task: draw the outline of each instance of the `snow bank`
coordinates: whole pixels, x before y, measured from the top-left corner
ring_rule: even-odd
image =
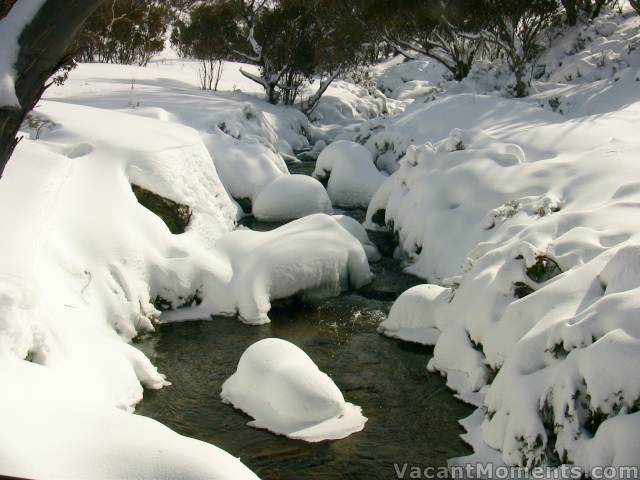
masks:
[[[0,417],[3,427],[0,443],[3,459],[0,466],[3,475],[10,475],[22,478],[64,478],[69,479],[130,478],[164,480],[179,478],[189,480],[258,480],[256,476],[237,459],[212,445],[178,435],[166,427],[151,419],[126,413],[114,408],[89,406],[76,402],[47,401],[30,399],[23,401],[0,401]]]
[[[368,208],[366,225],[395,231],[403,256],[412,263],[408,270],[433,284],[410,290],[398,299],[380,331],[407,340],[436,345],[428,368],[446,374],[448,384],[463,398],[481,407],[477,430],[469,434],[483,459],[499,457],[507,464],[529,466],[574,463],[586,469],[599,465],[638,464],[640,439],[635,428],[640,381],[630,370],[639,364],[638,347],[640,332],[631,319],[637,317],[638,265],[640,232],[633,221],[640,201],[637,128],[638,102],[633,99],[605,115],[579,116],[570,120],[532,103],[485,95],[445,93],[432,101],[413,105],[372,135],[369,146],[380,146],[385,139],[393,142],[396,151],[386,157],[379,152],[378,161],[396,165],[396,170],[376,193]]]
[[[269,232],[257,232],[246,230],[239,230],[227,235],[216,244],[216,248],[229,259],[233,274],[230,284],[240,317],[247,323],[256,324],[267,323],[272,300],[287,298],[296,295],[306,298],[319,298],[335,295],[350,288],[358,288],[372,280],[366,254],[360,242],[331,217],[324,214],[315,214],[295,221]]]
[[[261,428],[292,438],[311,442],[340,439],[362,430],[367,420],[362,414],[360,407],[345,402],[343,395],[329,376],[320,371],[306,353],[292,343],[276,338],[270,338],[259,341],[248,348],[241,357],[236,372],[223,384],[221,398],[254,418],[248,425]]]
[[[278,178],[263,188],[257,198],[253,207],[253,214],[257,219],[265,221],[282,221],[295,219],[316,213],[324,213],[329,214],[333,213],[331,202],[325,189],[319,181],[306,175],[291,175]]]
[[[318,158],[314,172],[315,177],[328,182],[327,190],[334,205],[347,208],[362,207],[367,207],[371,199],[385,177],[378,171],[373,162],[370,152],[360,144],[345,140],[340,140],[333,143],[324,149]]]
[[[14,65],[18,58],[19,52],[19,45],[18,41],[23,30],[33,19],[44,3],[44,0],[28,0],[17,2],[11,9],[5,17],[0,20],[0,107],[14,107],[19,108],[20,106],[15,90],[15,73]]]
[[[241,463],[214,447],[186,439],[152,421],[126,413],[142,398],[143,388],[158,389],[168,383],[143,354],[127,342],[137,336],[152,331],[160,313],[154,304],[159,295],[179,304],[200,288],[219,300],[215,308],[227,312],[225,286],[231,271],[221,257],[210,250],[219,238],[231,230],[238,211],[222,186],[207,150],[194,130],[164,121],[55,102],[41,102],[37,114],[51,126],[40,131],[40,140],[22,139],[0,183],[0,217],[7,228],[0,241],[4,254],[0,261],[0,382],[11,387],[0,400],[3,427],[0,471],[22,477],[41,478],[55,473],[67,477],[83,478],[135,476],[141,478],[256,478]],[[191,217],[185,233],[174,236],[160,218],[138,202],[131,188],[132,182],[190,208]],[[100,430],[100,437],[89,433]]]
[[[283,158],[293,155],[294,151],[309,148],[314,133],[323,134],[319,129],[311,125],[305,115],[296,108],[271,105],[254,96],[243,93],[240,89],[250,91],[256,87],[239,73],[240,64],[227,62],[221,84],[227,91],[211,92],[202,90],[198,84],[198,61],[168,60],[160,62],[152,62],[146,67],[94,64],[81,64],[72,72],[63,86],[54,86],[47,91],[45,98],[104,109],[125,111],[132,114],[161,119],[189,126],[197,130],[213,161],[226,190],[248,210],[262,188],[277,178],[289,174]]]

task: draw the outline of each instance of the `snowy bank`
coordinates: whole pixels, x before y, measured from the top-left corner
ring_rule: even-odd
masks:
[[[170,287],[176,302],[194,287],[187,273],[207,274],[209,293],[224,299],[225,270],[208,250],[233,227],[238,210],[225,191],[208,154],[197,133],[189,128],[149,118],[52,102],[42,102],[35,114],[44,127],[26,132],[36,140],[22,139],[0,183],[0,217],[7,228],[0,241],[4,253],[0,262],[0,376],[3,384],[12,386],[0,400],[3,422],[1,472],[35,479],[50,476],[51,472],[75,478],[118,477],[134,474],[141,478],[256,478],[239,462],[215,447],[183,438],[155,422],[127,413],[142,399],[143,388],[158,389],[168,383],[143,354],[127,342],[153,330],[160,312],[154,307],[154,297]],[[190,218],[185,234],[173,235],[160,217],[139,203],[131,187],[134,183],[189,208]],[[105,435],[92,435],[97,429]]]
[[[467,400],[484,404],[483,442],[500,452],[505,463],[519,465],[553,464],[560,458],[588,468],[596,461],[611,464],[621,454],[610,448],[610,455],[593,455],[590,443],[599,441],[600,432],[636,440],[632,422],[609,424],[618,415],[634,417],[640,382],[626,368],[640,361],[635,345],[640,335],[628,320],[638,312],[636,302],[630,300],[637,292],[635,266],[640,233],[632,221],[640,196],[634,177],[640,175],[635,159],[640,152],[633,125],[624,121],[638,108],[635,104],[605,119],[591,116],[572,123],[548,122],[549,116],[541,110],[535,130],[513,126],[509,134],[501,127],[485,131],[455,131],[450,135],[433,138],[435,145],[412,146],[370,204],[366,222],[395,230],[403,253],[413,262],[408,270],[445,287],[425,286],[402,295],[381,327],[384,334],[436,345],[429,367],[447,374],[448,384]]]
[[[319,370],[306,353],[292,343],[276,338],[270,338],[259,341],[248,348],[241,357],[236,372],[223,384],[221,398],[254,418],[248,425],[261,428],[292,438],[311,442],[340,439],[362,430],[367,420],[361,413],[361,408],[345,401],[343,395],[329,376]]]
[[[598,465],[638,465],[640,438],[637,430],[640,378],[631,371],[640,365],[640,332],[637,327],[640,249],[640,231],[634,221],[640,205],[638,119],[640,100],[635,73],[640,63],[630,47],[638,43],[640,17],[627,13],[610,15],[571,30],[542,56],[548,71],[534,85],[539,93],[521,102],[492,93],[478,94],[471,91],[491,91],[473,74],[455,89],[409,105],[404,113],[371,131],[366,145],[376,154],[378,164],[394,172],[379,189],[368,207],[366,226],[395,231],[403,257],[411,262],[409,271],[425,278],[430,284],[409,290],[397,300],[380,331],[397,338],[436,345],[429,369],[446,374],[448,385],[466,400],[481,407],[465,425],[473,429],[466,437],[476,449],[475,456],[458,462],[488,460],[529,467],[573,463],[587,470]],[[545,103],[562,92],[559,102]],[[570,63],[575,56],[585,62]]]

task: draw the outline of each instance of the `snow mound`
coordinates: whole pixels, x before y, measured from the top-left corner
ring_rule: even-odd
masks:
[[[19,402],[1,402],[0,420],[3,426],[0,447],[3,453],[1,468],[3,474],[24,478],[63,478],[71,479],[130,478],[153,480],[168,480],[178,478],[188,480],[258,480],[256,476],[237,459],[215,446],[179,435],[152,419],[126,413],[114,408],[100,408],[84,405],[78,402],[36,401],[32,398]],[[15,412],[26,412],[19,415]]]
[[[281,177],[275,180],[262,189],[253,206],[253,214],[257,219],[265,221],[282,221],[295,219],[316,213],[324,213],[329,214],[333,213],[331,202],[325,189],[319,181],[306,175],[291,175]]]
[[[334,205],[347,208],[362,207],[367,207],[374,194],[384,180],[384,176],[379,172],[375,166],[370,152],[360,144],[345,140],[340,140],[326,147],[318,158],[314,173],[314,177],[324,180],[328,179],[327,191]]]
[[[377,87],[390,98],[401,100],[412,100],[431,93],[438,90],[448,72],[441,64],[430,59],[423,58],[407,61],[403,56],[397,56],[390,60],[374,67],[374,71]]]
[[[290,342],[275,338],[268,338],[253,344],[241,356],[236,372],[223,384],[221,398],[254,418],[248,425],[292,438],[312,442],[340,439],[362,430],[367,420],[362,414],[361,408],[345,401],[343,395],[330,377],[321,371],[305,352]]]
[[[441,331],[434,327],[434,311],[449,300],[452,291],[440,286],[427,284],[414,286],[401,294],[392,306],[387,319],[382,322],[379,327],[379,332],[392,338],[424,344],[435,345]]]
[[[372,280],[366,254],[361,243],[330,216],[323,214],[315,214],[292,222],[269,232],[257,232],[246,230],[234,231],[218,241],[215,248],[228,258],[233,274],[230,286],[236,300],[239,314],[246,323],[260,324],[269,322],[268,314],[272,300],[287,298],[296,295],[311,299],[336,295],[350,288],[359,288]]]

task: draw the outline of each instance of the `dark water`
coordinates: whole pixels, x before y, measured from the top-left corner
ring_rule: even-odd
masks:
[[[136,412],[156,419],[182,434],[212,443],[239,458],[264,480],[331,480],[396,479],[394,465],[445,466],[447,459],[471,453],[459,436],[462,431],[457,422],[472,412],[472,408],[456,400],[446,387],[443,377],[427,372],[426,365],[432,352],[429,348],[395,341],[377,334],[376,330],[399,294],[422,281],[403,272],[397,262],[387,257],[370,266],[376,277],[372,284],[354,292],[313,304],[289,303],[274,307],[269,314],[272,323],[262,326],[248,326],[233,318],[217,318],[162,326],[157,334],[144,340],[138,344],[173,384],[158,391],[147,391]],[[250,418],[219,400],[222,383],[233,374],[243,351],[256,341],[270,337],[284,338],[302,348],[342,391],[346,400],[360,406],[368,420],[364,430],[345,439],[312,444],[288,439],[246,426]],[[257,222],[251,216],[243,220],[244,226],[261,231],[270,230],[282,224]],[[312,161],[289,166],[292,173],[310,174],[313,170]],[[362,221],[365,212],[355,210],[342,212]]]
[[[471,408],[454,399],[441,377],[427,372],[425,366],[431,354],[431,349],[390,340],[375,333],[392,302],[372,299],[353,293],[312,305],[292,304],[275,308],[270,314],[273,323],[263,326],[247,326],[232,317],[162,326],[158,334],[139,344],[173,384],[159,391],[148,391],[136,412],[159,420],[180,433],[212,443],[239,457],[264,480],[271,479],[396,479],[393,463],[410,463],[426,466],[444,466],[448,458],[470,453],[459,437],[461,430],[456,421],[471,413]],[[368,421],[364,430],[343,440],[310,444],[277,436],[247,426],[248,417],[221,402],[219,396],[222,384],[234,371],[242,352],[254,342],[267,337],[278,337],[291,341],[303,349],[336,383],[348,401],[361,406]]]

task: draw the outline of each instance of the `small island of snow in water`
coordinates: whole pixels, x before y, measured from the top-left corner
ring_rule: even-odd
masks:
[[[274,433],[309,442],[340,439],[362,430],[367,420],[362,414],[361,408],[345,401],[341,392],[329,376],[322,372],[304,351],[288,341],[275,338],[268,338],[253,344],[242,355],[235,373],[223,384],[221,398],[254,418],[248,425],[258,428],[266,429]]]

